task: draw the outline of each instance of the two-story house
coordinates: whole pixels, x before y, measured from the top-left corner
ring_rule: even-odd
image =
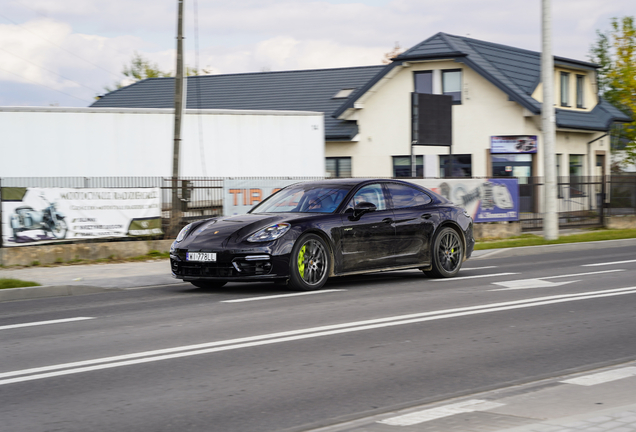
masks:
[[[198,109],[311,110],[325,112],[326,174],[338,177],[409,177],[413,171],[418,177],[476,177],[509,176],[523,179],[543,175],[541,127],[541,109],[542,95],[540,53],[468,38],[438,33],[398,56],[388,65],[328,69],[199,76],[187,78],[187,108]],[[613,122],[628,122],[630,118],[598,96],[596,77],[597,64],[555,56],[554,82],[556,93],[556,160],[558,176],[591,176],[609,173],[609,128]],[[168,108],[172,106],[174,83],[173,78],[154,78],[145,80],[107,94],[94,103],[92,107],[127,107]],[[447,95],[442,99],[448,106],[448,135],[450,146],[418,139],[418,123],[428,115],[438,115],[417,104],[418,95]]]

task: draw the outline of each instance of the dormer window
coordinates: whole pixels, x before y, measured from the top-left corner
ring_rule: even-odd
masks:
[[[569,107],[569,82],[570,74],[566,72],[560,72],[560,105],[564,107]]]
[[[347,98],[352,94],[355,89],[356,88],[345,88],[347,89],[342,89],[337,92],[332,98],[333,99],[340,99]]]
[[[579,108],[584,108],[584,75],[576,75],[576,107]]]

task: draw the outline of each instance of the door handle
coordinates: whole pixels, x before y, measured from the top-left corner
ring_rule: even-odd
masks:
[[[393,222],[393,219],[389,218],[386,218],[382,220],[383,223],[388,224]]]
[[[426,219],[428,219],[432,217],[433,216],[429,213],[425,213],[427,214],[423,214],[421,217],[421,218]]]

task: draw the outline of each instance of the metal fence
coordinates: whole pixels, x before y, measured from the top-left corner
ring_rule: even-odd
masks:
[[[225,178],[180,178],[175,182],[172,178],[158,177],[23,177],[19,178],[0,178],[0,187],[56,187],[79,188],[129,188],[160,187],[162,195],[162,223],[165,233],[169,233],[169,228],[172,218],[173,209],[176,208],[178,213],[177,227],[182,227],[191,221],[223,214],[224,186]],[[558,204],[559,224],[560,228],[603,226],[605,216],[636,214],[636,175],[614,175],[602,177],[558,177]],[[520,219],[523,231],[542,230],[543,193],[545,187],[542,177],[519,178],[520,212]],[[263,178],[235,178],[231,180],[294,180],[301,181],[318,179],[314,177],[291,178],[287,177],[277,177]],[[172,207],[173,196],[179,200],[178,206]],[[176,186],[177,194],[173,195],[173,190]]]
[[[557,182],[557,210],[559,217],[559,228],[565,228],[603,226],[605,217],[619,215],[636,214],[636,175],[612,175],[601,177],[558,177]],[[543,178],[532,177],[520,183],[519,187],[520,201],[520,219],[523,231],[541,230],[543,215],[543,195],[545,186]]]

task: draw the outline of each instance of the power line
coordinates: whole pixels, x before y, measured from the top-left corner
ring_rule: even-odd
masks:
[[[0,70],[19,77],[27,81],[29,81],[37,85],[48,88],[49,89],[66,95],[82,101],[85,102],[91,102],[86,100],[70,94],[62,91],[37,82],[33,80],[24,77],[15,73],[2,68],[0,68]]]
[[[32,64],[37,67],[51,73],[56,75],[64,79],[72,82],[95,92],[100,93],[100,91],[73,80],[62,75],[58,73],[48,69],[31,61],[17,55],[8,51],[5,49],[0,47],[0,51],[1,50],[22,60]]]
[[[118,79],[121,79],[120,75],[112,73],[112,72],[90,61],[85,59],[70,51],[42,36],[25,27],[17,22],[9,18],[2,14],[0,14],[0,18],[1,17],[10,22],[18,26],[45,41],[51,44],[73,56],[102,70],[114,76]]]

